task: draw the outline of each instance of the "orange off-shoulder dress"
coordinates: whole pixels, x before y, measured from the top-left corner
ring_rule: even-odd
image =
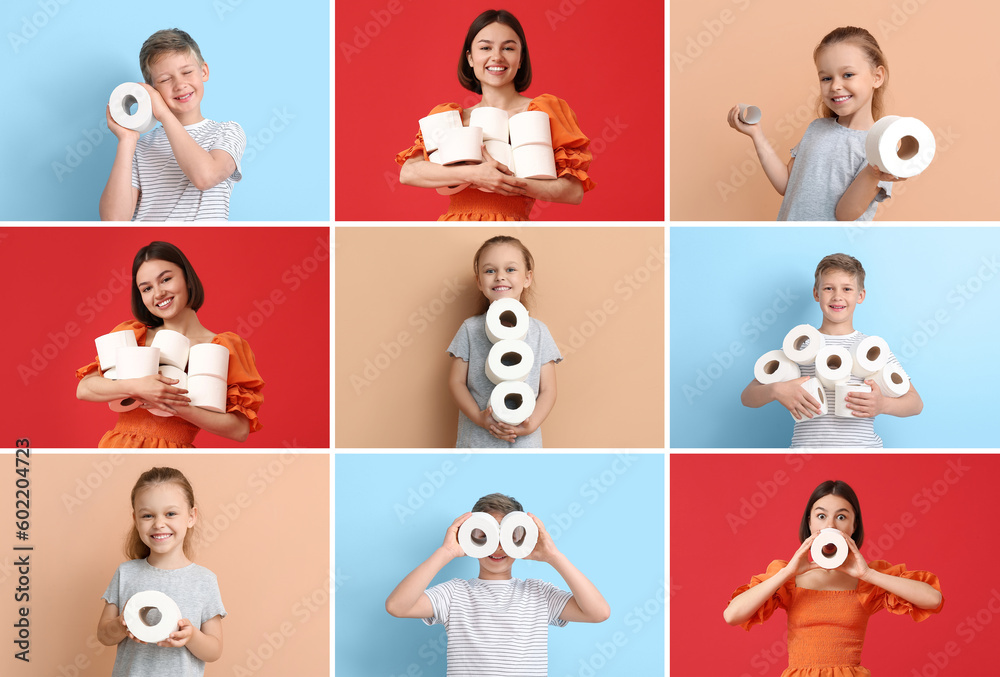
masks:
[[[543,94],[530,101],[527,111],[542,111],[549,114],[557,177],[573,176],[580,180],[585,193],[597,186],[587,173],[593,158],[589,149],[590,141],[579,128],[575,114],[564,100],[549,94]],[[471,187],[451,195],[448,211],[437,219],[444,221],[527,221],[535,199],[523,196],[505,196],[481,191]],[[397,154],[395,160],[400,166],[413,157],[429,158],[421,134],[418,130],[413,146]],[[447,103],[436,106],[429,114],[434,114],[452,110],[463,111],[458,103]]]
[[[860,664],[868,618],[882,608],[896,614],[909,614],[917,623],[942,610],[944,601],[934,610],[919,609],[904,599],[861,580],[855,590],[829,591],[798,588],[793,576],[765,602],[752,617],[742,624],[746,630],[769,619],[778,607],[787,611],[789,667],[782,673],[782,677],[871,677],[871,672]],[[908,571],[904,565],[891,565],[882,559],[867,563],[871,569],[885,574],[926,582],[940,592],[940,582],[934,574],[924,571]],[[786,565],[787,561],[775,560],[768,567],[766,573],[752,577],[751,582],[736,589],[732,594],[733,598],[775,575]]]
[[[145,409],[140,408],[118,414],[116,426],[104,435],[98,444],[98,448],[194,448],[193,442],[200,428],[179,417],[162,417],[151,414]],[[215,335],[211,342],[225,347],[230,351],[226,412],[240,412],[248,418],[251,433],[261,428],[258,412],[263,400],[261,391],[265,383],[256,369],[254,356],[247,342],[231,331]],[[117,325],[112,331],[133,330],[138,346],[144,346],[148,327],[138,321],[130,320]],[[95,361],[77,370],[76,375],[80,380],[92,372],[101,373],[99,362],[95,357]]]

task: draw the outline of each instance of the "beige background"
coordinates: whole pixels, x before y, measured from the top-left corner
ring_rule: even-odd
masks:
[[[472,258],[483,241],[497,234],[515,235],[530,249],[535,261],[535,307],[529,311],[547,325],[565,359],[556,366],[558,399],[542,428],[545,447],[662,447],[664,443],[664,228],[554,228],[496,225],[487,227],[336,228],[336,244],[336,447],[454,447],[458,411],[446,384],[452,358],[445,352],[463,320],[476,314],[480,296],[472,272]],[[456,281],[466,289],[455,297]]]
[[[31,632],[30,673],[11,658],[10,641],[17,605],[13,598],[17,576],[9,546],[0,556],[0,617],[8,631],[8,651],[1,662],[4,674],[103,677],[111,674],[116,649],[96,642],[96,627],[104,602],[101,597],[123,557],[122,539],[130,524],[129,492],[140,474],[152,466],[167,465],[180,469],[192,483],[199,506],[201,538],[193,561],[215,572],[228,615],[223,621],[224,651],[219,661],[207,664],[206,675],[233,675],[236,665],[258,677],[329,674],[330,573],[329,552],[329,455],[281,454],[182,454],[74,455],[33,453],[30,460],[31,494]],[[13,523],[13,455],[4,454],[2,464],[11,478],[4,496]],[[255,656],[264,658],[256,671]]]
[[[1000,145],[995,125],[1000,97],[997,82],[1000,60],[996,47],[1000,10],[995,3],[947,3],[918,0],[873,0],[826,3],[791,0],[711,0],[670,2],[670,42],[667,67],[670,84],[670,219],[675,220],[775,220],[782,199],[763,175],[750,138],[730,128],[725,117],[735,103],[755,104],[762,109],[764,130],[778,154],[785,162],[815,116],[818,80],[811,53],[823,36],[840,25],[862,26],[872,33],[888,58],[890,74],[886,113],[920,118],[934,131],[938,148],[934,161],[925,172],[893,187],[894,197],[880,205],[875,220],[993,220],[1000,215],[994,194],[1000,174],[996,161]],[[723,198],[720,184],[736,188]]]

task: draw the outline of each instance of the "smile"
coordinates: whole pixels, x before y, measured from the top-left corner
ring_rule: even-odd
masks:
[[[832,305],[829,307],[833,310],[837,311],[841,311],[845,309],[847,307],[844,305]]]
[[[493,288],[493,291],[498,292],[508,291],[512,288],[509,286],[498,286]]]
[[[161,541],[165,540],[170,537],[171,537],[171,534],[154,534],[153,536],[152,534],[152,539],[156,541]]]
[[[168,298],[156,304],[157,308],[162,309],[169,307],[172,303],[173,297]]]
[[[834,97],[832,99],[834,103],[841,103],[845,102],[851,98],[853,97],[850,95],[844,95],[846,96]]]
[[[491,555],[490,554],[489,558],[494,561],[500,561],[504,560],[508,556],[504,555],[499,556]]]
[[[509,68],[505,66],[489,66],[485,68],[487,72],[495,74],[501,74]]]
[[[194,92],[190,92],[182,96],[176,97],[174,99],[180,102],[186,102],[192,97]]]

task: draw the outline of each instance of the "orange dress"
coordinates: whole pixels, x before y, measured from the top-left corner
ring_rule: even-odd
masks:
[[[527,111],[542,111],[549,114],[557,177],[573,176],[580,180],[585,192],[593,189],[596,185],[587,174],[592,158],[589,148],[590,141],[579,128],[575,114],[566,102],[550,94],[543,94],[530,101]],[[503,196],[493,193],[487,193],[470,187],[450,196],[449,210],[437,219],[444,221],[527,221],[536,199],[522,196]],[[428,159],[421,132],[418,131],[413,146],[397,154],[395,160],[400,166],[413,156]],[[447,103],[436,106],[429,114],[434,114],[451,110],[463,111],[458,103]]]
[[[194,448],[193,440],[201,429],[179,417],[162,417],[151,414],[145,409],[140,408],[118,414],[116,426],[104,435],[98,444],[98,448]],[[238,411],[248,417],[251,433],[262,427],[257,414],[264,398],[261,393],[264,383],[256,368],[254,356],[247,342],[233,332],[225,332],[215,336],[211,342],[226,347],[230,353],[226,412]],[[138,346],[145,346],[147,327],[139,321],[129,320],[118,325],[111,331],[133,330]],[[95,357],[95,361],[77,370],[76,375],[80,380],[92,372],[101,373],[99,362]]]
[[[859,579],[857,590],[827,591],[798,588],[793,576],[765,602],[752,617],[741,625],[747,630],[767,620],[778,607],[787,611],[789,667],[782,673],[782,677],[871,677],[871,672],[860,664],[868,618],[882,608],[896,614],[909,614],[917,623],[942,610],[944,601],[934,610],[919,609],[900,597]],[[871,569],[885,574],[926,582],[940,592],[940,583],[934,574],[924,571],[907,571],[905,565],[891,565],[882,559],[867,563]],[[768,567],[766,573],[752,577],[751,582],[734,590],[733,598],[775,575],[786,565],[787,561],[775,560]]]

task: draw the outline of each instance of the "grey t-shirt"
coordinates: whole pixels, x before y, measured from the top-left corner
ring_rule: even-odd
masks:
[[[795,159],[777,219],[781,221],[836,221],[836,206],[852,182],[868,165],[865,150],[865,141],[869,131],[849,129],[841,125],[833,118],[818,118],[810,124],[798,145],[790,151]],[[873,221],[878,203],[891,196],[892,182],[879,182],[880,191],[857,221]]]
[[[485,364],[492,345],[485,331],[485,314],[464,321],[448,348],[448,353],[469,363],[467,385],[480,410],[486,410],[494,385],[485,374]],[[542,448],[541,427],[529,435],[517,438],[513,444],[493,437],[488,430],[477,426],[460,411],[456,448]],[[550,361],[558,363],[563,359],[546,325],[532,316],[525,341],[533,351],[534,361],[531,372],[525,381],[537,396],[539,389],[540,367]]]
[[[215,574],[208,569],[192,563],[180,569],[166,570],[153,567],[143,558],[122,563],[118,568],[104,594],[102,599],[117,606],[120,613],[133,594],[147,590],[157,590],[169,596],[179,607],[183,618],[189,619],[196,628],[216,616],[226,616]],[[160,647],[153,644],[142,644],[127,638],[118,644],[112,677],[203,677],[206,663],[197,658],[185,647]]]

